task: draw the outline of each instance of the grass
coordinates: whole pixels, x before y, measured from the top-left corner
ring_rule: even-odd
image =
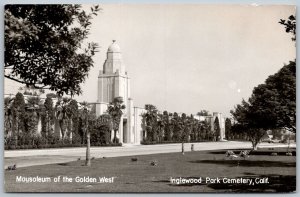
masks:
[[[45,165],[19,168],[14,171],[5,171],[5,188],[6,192],[105,192],[290,192],[296,190],[296,156],[289,156],[251,155],[247,160],[227,160],[221,152],[225,153],[225,151],[196,151],[194,152],[188,152],[183,155],[180,153],[173,153],[146,155],[130,157],[98,158],[92,160],[92,167],[83,166],[85,161],[77,161],[66,163]],[[239,178],[241,177],[251,179],[269,177],[269,184],[258,184],[251,186],[244,184],[205,183],[197,184],[174,184],[170,183],[170,177],[175,178],[183,177],[188,178],[193,177],[197,178],[201,177],[220,178],[224,177],[231,178]],[[16,176],[33,177],[37,176],[42,177],[49,177],[66,176],[74,178],[77,176],[84,177],[115,177],[114,183],[78,183],[74,182],[70,183],[63,182],[55,183],[16,183]],[[151,165],[152,161],[156,161],[156,166]],[[137,158],[137,161],[133,161],[132,158]]]

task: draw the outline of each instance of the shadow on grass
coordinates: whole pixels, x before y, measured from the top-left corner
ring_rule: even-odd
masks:
[[[296,176],[291,176],[285,175],[287,176],[279,175],[265,175],[261,176],[249,176],[239,177],[237,178],[250,179],[255,183],[255,180],[259,179],[268,178],[268,183],[264,183],[251,185],[247,184],[241,184],[222,183],[209,184],[208,187],[213,188],[217,192],[218,190],[231,192],[242,193],[261,193],[282,192],[292,192],[296,191]]]
[[[231,167],[239,166],[246,167],[296,167],[296,163],[294,162],[289,162],[271,161],[267,161],[263,160],[259,161],[255,160],[198,160],[194,161],[189,161],[192,163],[201,163],[212,164],[225,165]]]
[[[238,155],[241,151],[246,150],[251,150],[250,155],[269,155],[269,156],[273,153],[277,153],[278,156],[286,156],[287,150],[287,148],[268,148],[270,149],[263,148],[265,149],[258,150],[244,149],[232,150],[234,153]],[[225,155],[225,153],[229,150],[220,150],[216,151],[209,151],[209,154]],[[293,156],[296,156],[296,150],[293,148],[290,149],[290,150]]]

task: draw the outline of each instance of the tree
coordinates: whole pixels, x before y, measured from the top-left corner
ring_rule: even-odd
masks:
[[[165,121],[163,119],[163,114],[161,114],[159,113],[157,117],[158,118],[157,121],[157,132],[158,130],[157,134],[158,142],[162,142],[163,141],[164,133],[165,135],[164,131],[166,126],[165,124]]]
[[[24,97],[22,93],[18,92],[15,97],[13,101],[11,111],[12,109],[13,127],[13,134],[15,134],[19,135],[21,131],[24,131],[25,107],[25,102]]]
[[[200,127],[198,136],[202,136],[201,138],[204,140],[210,140],[210,126],[207,121],[200,121]]]
[[[117,137],[117,133],[119,129],[121,118],[123,113],[122,109],[123,111],[125,109],[125,105],[123,103],[123,98],[121,97],[117,97],[113,99],[113,100],[109,105],[107,110],[112,119],[113,125],[114,136],[113,141],[114,143],[118,143],[119,141],[119,139]]]
[[[296,61],[290,61],[290,63],[284,66],[276,73],[267,78],[264,84],[261,84],[255,87],[248,102],[243,100],[241,105],[237,105],[231,113],[236,120],[240,128],[241,129],[247,131],[248,136],[252,142],[253,148],[255,149],[257,145],[268,129],[288,128],[288,129],[296,133]],[[287,33],[292,33],[294,37],[291,40],[296,41],[296,19],[292,14],[287,21],[281,19],[279,23],[285,26]]]
[[[293,35],[292,40],[295,41],[296,41],[296,19],[294,15],[290,15],[292,16],[289,16],[288,20],[284,20],[282,19],[278,22],[283,25],[284,25],[287,33],[292,33]]]
[[[69,135],[70,135],[72,134],[72,139],[73,137],[73,136],[78,135],[79,132],[78,131],[79,124],[78,122],[79,116],[78,118],[79,111],[78,107],[78,103],[75,99],[71,99],[69,103],[68,102],[68,107],[70,112],[69,127],[69,131],[70,131]]]
[[[13,99],[9,98],[10,97],[5,97],[4,102],[4,122],[5,136],[11,136],[12,134],[13,122],[12,111],[12,107]]]
[[[146,104],[145,107],[146,112],[143,114],[142,115],[143,119],[145,119],[145,128],[146,132],[147,140],[152,141],[156,141],[157,136],[158,124],[158,112],[157,108],[153,105],[149,104]]]
[[[47,95],[47,98],[45,99],[44,106],[44,110],[42,116],[43,123],[44,123],[42,127],[42,134],[44,134],[46,136],[51,135],[53,131],[52,126],[54,125],[55,117],[55,113],[53,105],[53,101],[51,95]]]
[[[265,129],[288,128],[296,133],[296,62],[291,62],[287,65],[286,65],[273,75],[269,76],[264,84],[261,84],[254,88],[252,95],[249,101],[252,118],[258,126]]]
[[[185,152],[184,147],[184,143],[188,141],[188,136],[189,138],[192,128],[192,124],[191,120],[187,117],[185,113],[183,113],[181,117],[180,121],[178,125],[179,125],[181,131],[180,134],[182,149],[182,154],[186,153]]]
[[[26,133],[27,133],[30,135],[39,135],[38,130],[38,124],[40,119],[42,108],[41,99],[38,97],[33,96],[27,98],[27,102],[25,106],[26,109],[25,113],[24,124]]]
[[[91,166],[91,162],[90,147],[90,138],[92,127],[94,126],[95,116],[92,115],[94,114],[89,113],[89,104],[86,102],[82,102],[81,105],[82,108],[80,114],[80,119],[82,124],[81,125],[83,130],[86,135],[87,142],[86,155],[86,166]]]
[[[198,130],[200,126],[199,122],[200,122],[199,120],[195,119],[193,115],[192,115],[188,118],[190,118],[191,124],[191,128],[189,137],[191,141],[196,141],[197,139]]]
[[[231,121],[229,118],[226,118],[225,123],[225,130],[226,138],[229,139],[231,138],[231,124],[232,126]]]
[[[170,141],[171,141],[171,136],[172,138],[171,134],[170,121],[170,117],[168,112],[166,111],[164,111],[162,115],[162,120],[164,127],[164,137],[165,139],[163,140]]]
[[[102,114],[96,119],[95,124],[91,133],[91,143],[96,145],[103,144],[108,144],[111,142],[111,138],[112,122],[111,118],[109,114]],[[92,111],[89,113],[93,113]]]
[[[91,12],[88,13],[82,9],[80,5],[67,5],[63,4],[55,5],[36,5],[32,4],[24,5],[17,5],[5,5],[5,33],[5,77],[23,84],[39,89],[48,89],[55,91],[59,94],[69,94],[73,95],[82,93],[80,85],[86,78],[90,69],[93,65],[92,58],[97,50],[98,45],[95,43],[84,43],[89,33],[91,26],[91,21],[100,9],[98,5],[91,8]]]
[[[176,141],[180,141],[181,139],[181,134],[182,128],[181,119],[176,111],[175,113],[174,111],[171,121],[173,132],[173,140]]]
[[[69,107],[69,103],[71,99],[67,98],[62,98],[57,101],[55,108],[56,115],[56,119],[58,120],[60,128],[61,134],[63,141],[64,141],[66,134],[67,128],[68,130],[68,122],[70,119],[72,114],[70,109]]]
[[[216,117],[214,123],[214,136],[217,138],[215,140],[219,141],[220,139],[220,126],[219,119],[220,118]]]
[[[199,116],[209,116],[209,111],[205,110],[202,110],[196,114]]]

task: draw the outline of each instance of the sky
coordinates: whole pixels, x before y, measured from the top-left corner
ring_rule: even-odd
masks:
[[[296,58],[296,50],[295,43],[291,41],[291,35],[285,33],[284,27],[277,22],[281,19],[286,18],[295,13],[295,6],[280,6],[218,5],[179,4],[100,4],[102,11],[92,21],[91,33],[89,37],[90,41],[97,42],[100,46],[100,50],[94,57],[94,64],[85,83],[81,85],[84,92],[76,100],[93,102],[97,100],[97,78],[105,60],[107,49],[114,39],[121,49],[126,69],[131,80],[131,95],[135,106],[142,107],[146,104],[154,104],[160,111],[181,112],[189,114],[194,114],[203,109],[213,112],[221,112],[226,116],[230,116],[230,111],[244,99],[249,99],[254,87],[264,82],[268,76],[277,72],[284,64]],[[6,81],[5,92],[9,91],[11,83]]]

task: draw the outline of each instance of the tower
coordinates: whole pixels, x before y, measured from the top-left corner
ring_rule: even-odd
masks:
[[[122,97],[125,107],[125,109],[121,118],[118,135],[120,142],[131,143],[133,134],[133,111],[133,101],[130,97],[130,80],[125,69],[120,48],[114,39],[113,42],[109,47],[106,55],[106,59],[103,65],[103,69],[99,71],[98,80],[98,92],[96,108],[96,115],[98,116],[103,114],[107,111],[108,105],[116,97]]]
[[[112,101],[116,97],[123,97],[124,104],[127,105],[127,101],[130,96],[130,79],[127,74],[125,70],[125,66],[123,62],[120,48],[114,39],[113,43],[108,47],[106,59],[103,66],[103,70],[99,70],[98,83],[98,98],[97,102],[104,103],[108,103]]]

